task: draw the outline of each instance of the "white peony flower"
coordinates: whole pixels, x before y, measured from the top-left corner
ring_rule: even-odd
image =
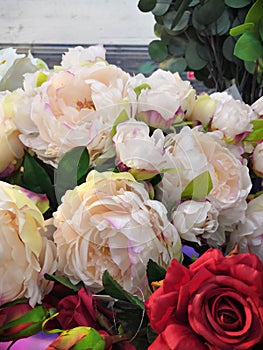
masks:
[[[158,186],[158,198],[167,206],[169,210],[174,207],[181,198],[181,194],[190,181],[205,171],[209,171],[212,181],[212,189],[207,197],[209,200],[219,212],[219,219],[220,225],[230,225],[244,219],[244,213],[247,205],[246,200],[248,194],[251,188],[251,182],[247,166],[242,164],[228,148],[224,142],[220,139],[221,133],[217,132],[205,133],[198,130],[198,128],[191,129],[188,127],[184,127],[179,134],[172,134],[168,135],[165,144],[166,153],[170,156],[169,168],[174,168],[174,172],[168,172],[164,174],[162,181]]]
[[[210,95],[210,97],[216,101],[216,110],[213,116],[212,123],[212,128],[222,131],[227,139],[234,140],[236,136],[247,132],[251,131],[253,127],[250,121],[257,118],[257,116],[250,106],[238,100],[236,100],[230,95],[226,92],[217,92]]]
[[[257,197],[251,200],[248,204],[247,209],[245,214],[246,216],[244,222],[239,224],[234,232],[230,235],[230,245],[238,244],[240,253],[253,253],[257,255],[263,262],[263,193]]]
[[[16,49],[15,49],[11,47],[7,48],[0,50],[0,82],[5,75],[8,71],[9,69],[14,63],[18,58],[22,58],[25,57],[25,54],[17,54]]]
[[[92,162],[112,146],[111,131],[115,121],[122,111],[126,111],[129,117],[130,107],[125,94],[125,85],[129,75],[118,68],[105,62],[98,62],[89,66],[82,66],[75,69],[74,73],[68,70],[64,70],[50,74],[45,81],[34,94],[31,105],[29,99],[29,113],[17,114],[19,128],[22,134],[20,138],[25,145],[33,150],[42,160],[55,166],[63,154],[74,147],[86,145],[90,153]],[[32,98],[32,88],[29,94]]]
[[[105,56],[106,52],[105,48],[101,45],[96,45],[98,46],[92,46],[85,48],[81,47],[83,46],[78,46],[73,48],[69,48],[67,52],[62,55],[61,67],[65,68],[69,68],[77,66],[78,67],[100,59],[101,60],[105,60]]]
[[[200,244],[202,241],[206,241],[210,246],[219,247],[225,243],[225,238],[221,231],[217,229],[219,225],[218,220],[218,212],[209,201],[204,201],[186,200],[178,205],[172,212],[172,222],[176,228],[181,238],[188,241],[196,242]]]
[[[182,119],[187,111],[189,114],[193,107],[195,96],[195,91],[189,82],[182,80],[178,73],[173,74],[169,72],[159,69],[147,78],[140,74],[130,79],[128,83],[128,90],[131,96],[137,94],[137,101],[136,119],[143,121],[151,127],[163,129],[167,129],[174,123],[176,119]],[[134,96],[130,100],[136,100]]]
[[[262,96],[251,105],[252,109],[259,115],[257,116],[263,116],[263,96]]]
[[[181,255],[181,245],[176,229],[167,219],[165,207],[158,201],[149,199],[149,195],[142,184],[136,182],[132,175],[128,173],[116,173],[110,172],[100,173],[93,171],[88,174],[86,182],[72,190],[67,191],[62,199],[62,203],[54,214],[54,224],[57,228],[54,234],[54,240],[57,245],[59,261],[58,269],[60,273],[70,278],[71,282],[75,284],[81,281],[96,292],[102,289],[102,274],[106,269],[128,292],[135,292],[140,287],[143,291],[147,285],[146,278],[146,268],[148,261],[152,259],[166,268],[173,257],[180,259]]]
[[[121,170],[129,171],[137,179],[149,179],[159,173],[163,168],[165,163],[164,142],[164,137],[163,133],[160,129],[156,129],[151,136],[149,136],[150,130],[148,126],[145,123],[134,120],[129,120],[129,121],[118,124],[116,133],[113,139],[117,157],[117,164]]]
[[[261,177],[263,177],[263,144],[262,142],[258,144],[257,144],[254,150],[252,155],[252,159],[253,169],[256,174]]]
[[[44,220],[42,214],[32,201],[20,190],[4,182],[0,182],[0,221],[1,225],[0,236],[0,305],[21,298],[28,298],[31,306],[41,302],[43,296],[51,290],[53,284],[44,278],[45,273],[53,274],[56,269],[56,248],[54,243],[46,238],[41,236],[40,230],[44,228]]]
[[[1,146],[0,153],[0,178],[6,177],[16,170],[16,169],[20,164],[24,154],[24,147],[22,143],[19,139],[19,132],[14,119],[14,112],[15,104],[20,102],[20,97],[18,93],[0,92],[0,126],[1,124],[0,133],[0,142]]]

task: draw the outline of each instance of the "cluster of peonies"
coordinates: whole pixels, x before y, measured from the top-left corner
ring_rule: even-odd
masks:
[[[166,342],[166,349],[170,340],[162,340],[170,331],[169,318],[174,309],[178,318],[185,317],[188,321],[178,325],[182,332],[191,324],[191,348],[230,349],[222,346],[223,336],[212,336],[216,347],[202,347],[199,334],[211,343],[208,333],[216,331],[198,323],[198,313],[207,313],[208,309],[195,298],[197,291],[206,292],[202,284],[211,279],[223,258],[215,257],[216,265],[204,267],[201,259],[188,271],[182,265],[182,243],[188,242],[220,249],[227,253],[237,244],[241,253],[255,253],[258,266],[263,258],[263,196],[260,192],[263,175],[263,146],[262,139],[263,97],[250,106],[236,100],[226,92],[198,95],[189,81],[183,81],[179,75],[157,69],[149,78],[140,74],[132,76],[118,67],[107,63],[103,46],[92,46],[88,48],[74,47],[64,54],[60,65],[51,70],[41,61],[19,55],[12,49],[1,50],[0,69],[1,86],[0,99],[0,199],[0,273],[0,305],[22,298],[27,298],[33,308],[52,290],[53,282],[44,279],[44,274],[64,276],[74,285],[83,284],[95,294],[103,289],[102,279],[105,269],[127,292],[148,297],[147,266],[150,259],[169,271],[167,277],[157,294],[145,303],[153,329],[160,334],[154,349]],[[48,207],[46,193],[39,195],[19,187],[26,165],[24,161],[25,154],[33,156],[42,167],[56,172],[67,153],[78,146],[85,146],[91,162],[85,165],[87,176],[81,183],[75,181],[76,186],[64,192],[59,205],[44,214]],[[258,308],[257,323],[247,327],[262,327],[252,345],[260,341],[263,333],[262,299],[253,301],[255,294],[248,303],[253,312]],[[216,279],[211,294],[219,315],[221,306],[217,302],[216,288],[221,282]],[[60,172],[59,184],[51,178],[53,186],[67,183],[69,174]],[[241,302],[225,291],[230,305]],[[158,298],[164,294],[164,308],[160,310]],[[179,280],[169,281],[172,269]],[[170,288],[175,288],[176,297],[169,298]],[[241,282],[243,293],[248,295],[243,283],[250,285],[247,280]],[[187,293],[182,292],[182,300],[178,293],[179,284]],[[230,267],[225,262],[218,274]],[[234,271],[235,281],[241,276]],[[246,314],[247,306],[242,304]]]

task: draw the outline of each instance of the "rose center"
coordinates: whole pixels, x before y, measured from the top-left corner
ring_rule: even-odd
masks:
[[[244,325],[245,315],[244,313],[244,309],[241,303],[240,303],[236,300],[230,297],[226,296],[222,297],[218,297],[216,301],[213,304],[213,311],[215,318],[217,321],[221,326],[223,328],[227,330],[233,330],[242,329]]]

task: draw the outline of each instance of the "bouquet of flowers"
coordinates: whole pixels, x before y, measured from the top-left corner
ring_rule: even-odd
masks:
[[[25,338],[41,333],[47,340],[43,349],[96,349],[206,350],[260,349],[263,344],[263,198],[262,188],[263,166],[263,96],[250,106],[224,92],[198,94],[188,81],[182,80],[179,74],[158,69],[147,77],[142,74],[132,76],[106,60],[104,47],[98,46],[82,47],[78,46],[63,54],[61,64],[50,69],[41,59],[18,54],[11,48],[0,51],[0,117],[1,121],[0,140],[0,252],[0,341],[3,348],[14,348]]]

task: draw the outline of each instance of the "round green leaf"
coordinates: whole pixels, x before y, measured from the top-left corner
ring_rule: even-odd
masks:
[[[181,73],[185,71],[187,66],[187,62],[186,61],[183,57],[175,58],[174,57],[160,63],[160,68],[166,70],[170,71],[173,73],[177,72]]]
[[[154,32],[155,36],[160,38],[163,30],[163,25],[159,24],[160,23],[155,23],[154,28]]]
[[[261,42],[257,36],[253,33],[249,32],[245,32],[237,41],[235,46],[234,53],[237,57],[243,60],[248,61],[255,61],[260,58],[263,54],[263,47]]]
[[[156,5],[157,0],[140,0],[138,4],[138,8],[143,12],[148,12],[153,10]]]
[[[233,54],[234,53],[235,41],[231,36],[228,36],[225,40],[223,44],[223,49],[222,47],[223,54],[226,59],[231,62],[233,62],[235,58]]]
[[[199,18],[198,7],[195,7],[192,15],[192,24],[195,29],[199,32],[203,31],[205,28],[205,26],[199,22]]]
[[[162,41],[158,40],[154,40],[149,44],[148,49],[149,53],[151,57],[154,61],[159,62],[163,61],[167,56],[168,55],[168,51],[167,47]]]
[[[201,69],[206,66],[207,62],[208,61],[204,59],[200,57],[200,56],[198,53],[198,49],[197,42],[191,40],[187,47],[186,51],[185,56],[187,63],[187,64],[190,69],[197,70]]]
[[[187,41],[186,43],[185,37],[174,36],[170,42],[169,46],[168,44],[169,53],[178,57],[179,56],[181,56],[185,54],[185,52],[187,45]]]
[[[246,6],[251,3],[251,0],[225,0],[225,4],[229,6],[229,7],[236,8],[241,8]]]
[[[229,16],[229,13],[226,9],[221,16],[220,16],[216,22],[211,24],[211,30],[213,35],[222,35],[228,33],[231,24]]]
[[[185,11],[182,16],[178,23],[174,26],[173,27],[173,23],[177,13],[177,11],[170,11],[163,17],[164,21],[164,24],[167,29],[172,30],[175,32],[181,31],[184,30],[187,25],[188,25],[190,17],[190,13],[189,11]]]
[[[165,14],[169,8],[172,1],[173,0],[167,0],[165,1],[161,0],[157,0],[156,5],[152,11],[153,14],[157,16],[161,16]]]
[[[244,64],[246,69],[250,74],[254,74],[255,71],[256,65],[255,63],[250,61],[250,62],[245,61]]]
[[[187,5],[190,7],[192,7],[198,5],[200,2],[200,0],[193,0]]]
[[[254,25],[260,25],[258,24],[262,21],[263,7],[263,1],[261,0],[257,0],[250,9],[247,14],[245,19],[245,23],[249,23],[252,22],[256,24]]]
[[[207,25],[212,23],[216,21],[222,14],[225,9],[225,5],[223,0],[208,0],[202,5],[197,5],[198,11],[198,22],[204,25]]]
[[[142,63],[139,67],[139,72],[146,75],[151,74],[157,67],[156,63],[149,61]]]

